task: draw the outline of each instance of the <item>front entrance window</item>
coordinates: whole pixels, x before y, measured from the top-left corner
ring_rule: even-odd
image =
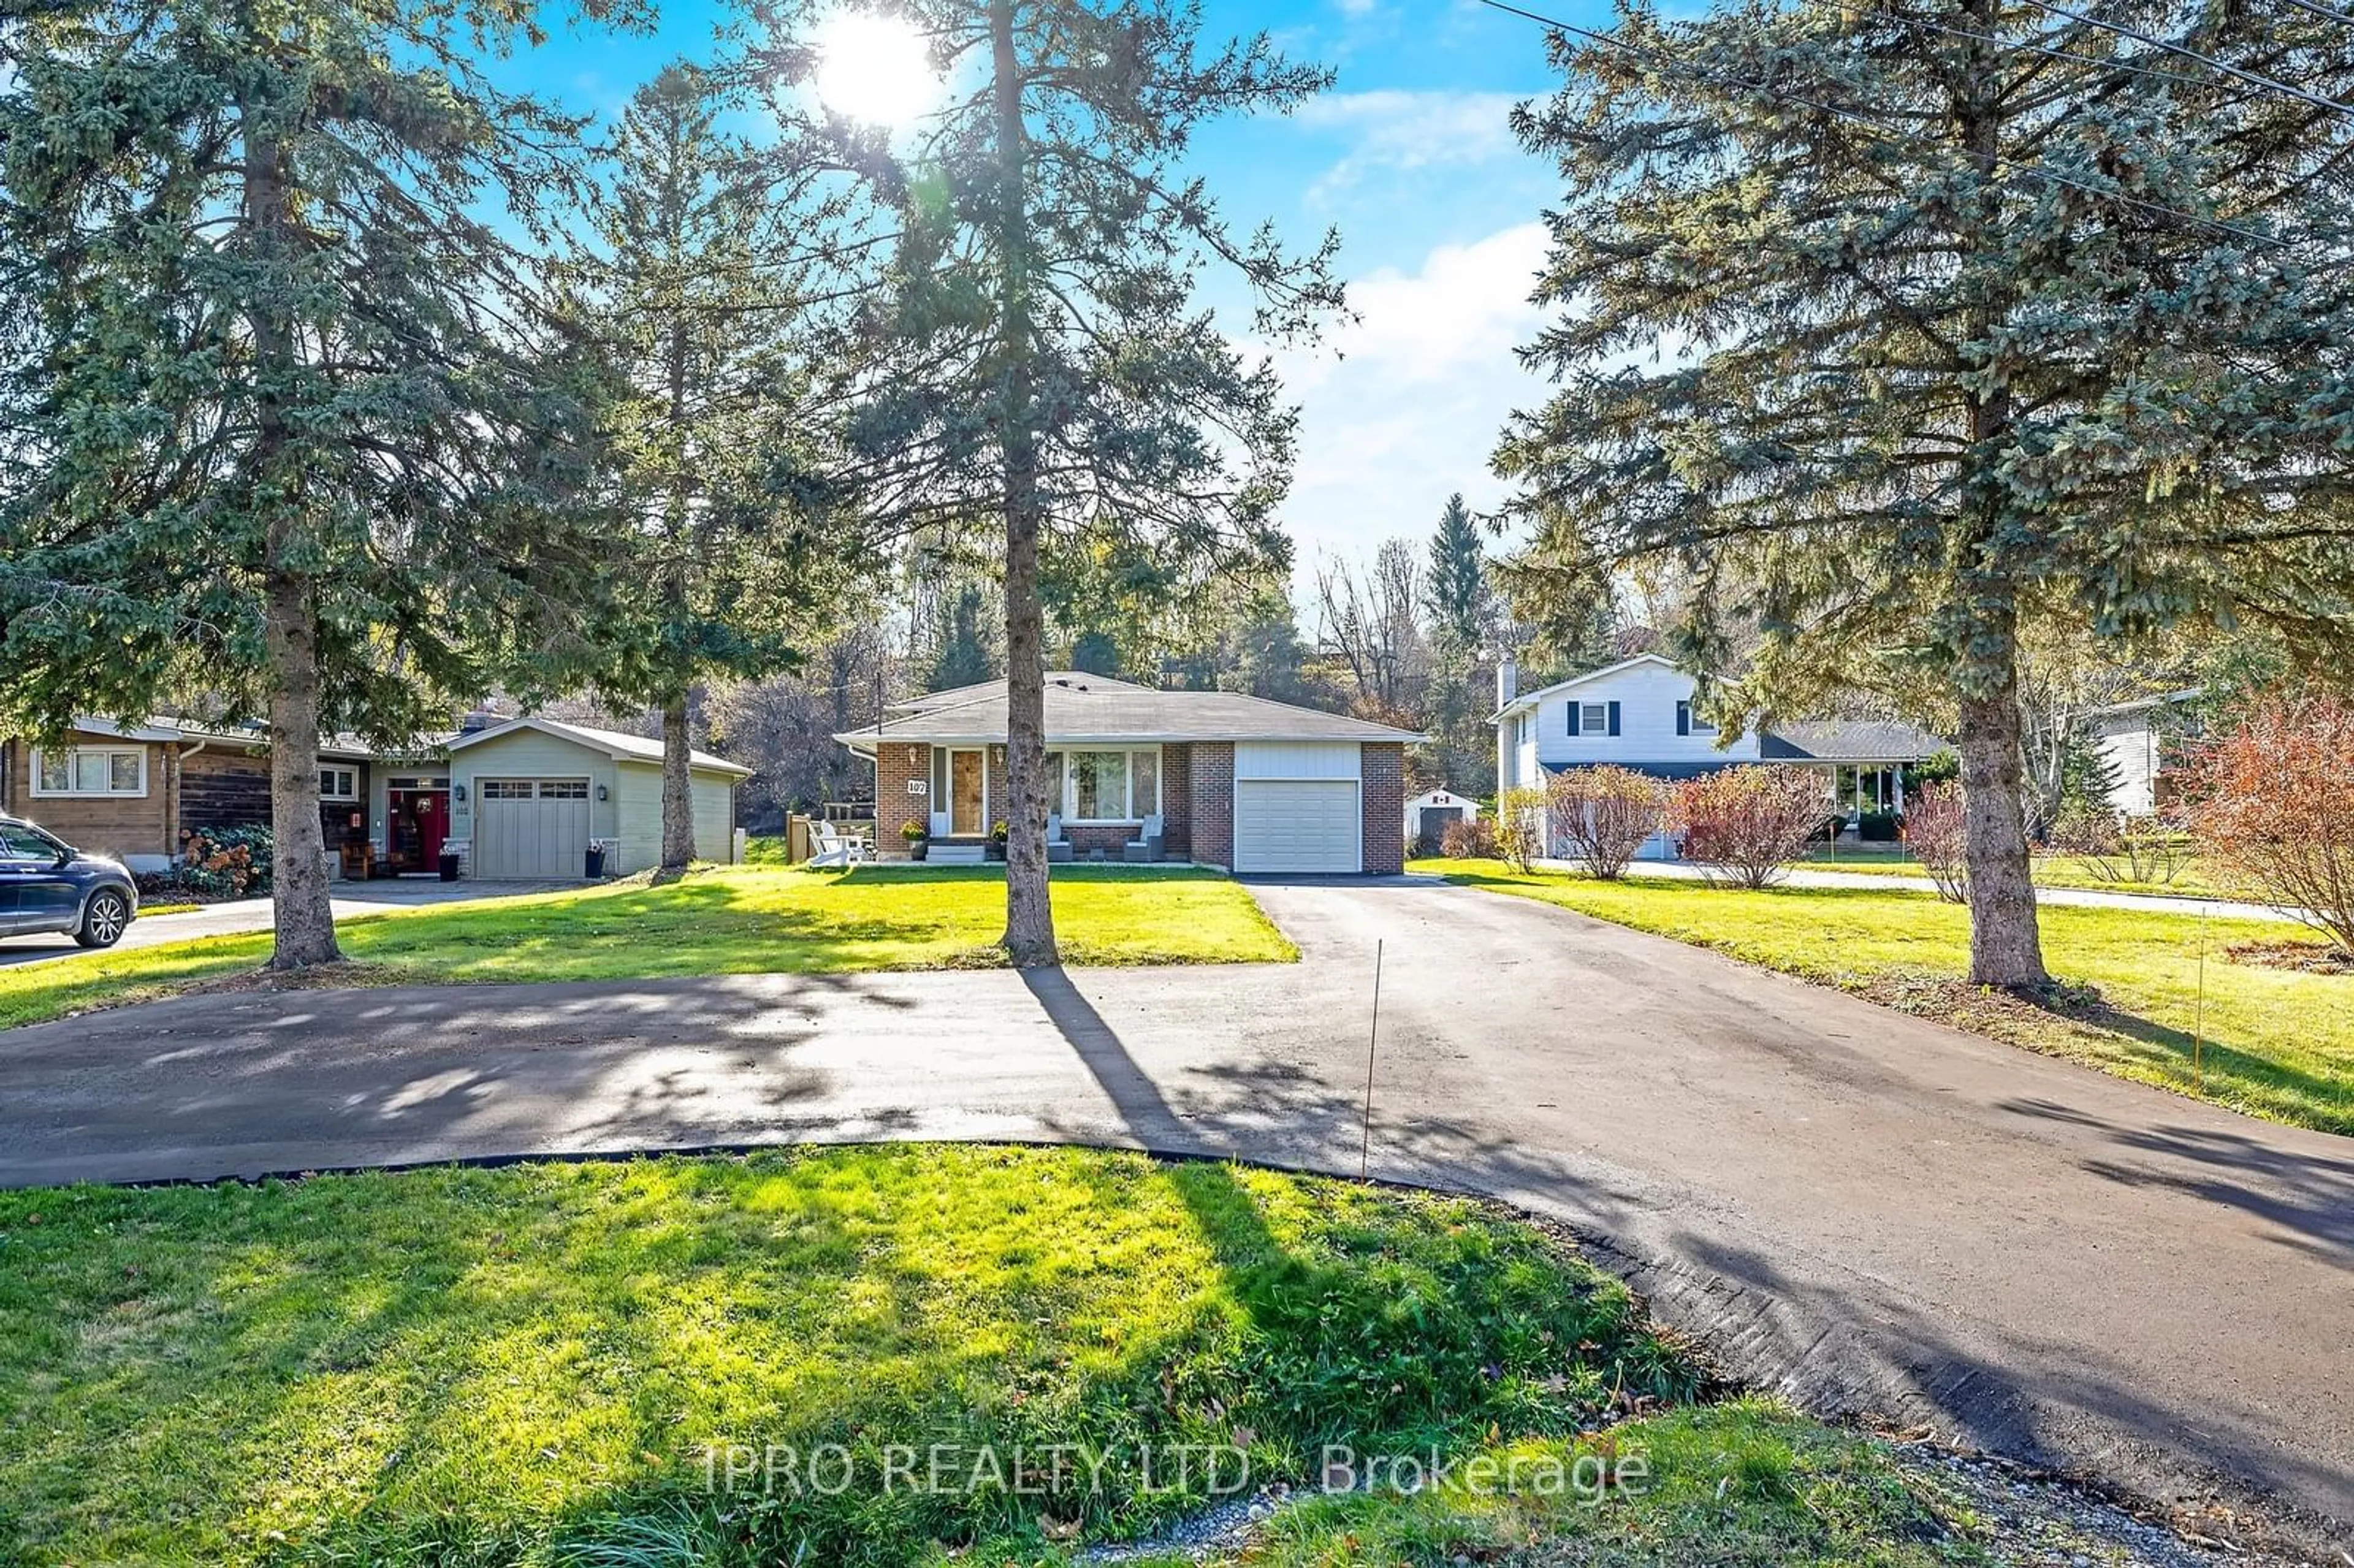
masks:
[[[985,753],[978,749],[960,749],[950,753],[950,832],[957,835],[980,835],[987,832]]]

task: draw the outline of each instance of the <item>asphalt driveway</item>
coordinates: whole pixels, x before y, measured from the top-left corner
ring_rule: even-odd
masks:
[[[193,998],[0,1033],[0,1183],[188,1178],[479,1156],[892,1138],[996,1138],[1117,1143],[1356,1171],[1375,941],[1384,949],[1370,1167],[1377,1177],[1485,1191],[1568,1221],[1741,1375],[1824,1411],[1870,1411],[2035,1462],[2087,1468],[2164,1500],[2206,1492],[2354,1520],[2354,1142],[2266,1125],[1983,1041],[1543,905],[1467,889],[1353,881],[1254,889],[1306,955],[1298,967],[737,978],[585,985],[315,991]],[[2306,1540],[2354,1539],[2307,1514]]]

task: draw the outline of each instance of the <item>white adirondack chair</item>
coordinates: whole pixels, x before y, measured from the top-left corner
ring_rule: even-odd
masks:
[[[830,823],[812,821],[810,825],[811,853],[807,864],[812,868],[848,867],[866,863],[866,848],[864,840],[855,834],[844,832]]]

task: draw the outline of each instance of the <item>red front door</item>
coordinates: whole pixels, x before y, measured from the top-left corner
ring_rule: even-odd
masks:
[[[387,800],[394,821],[391,847],[396,867],[406,870],[428,870],[435,868],[448,832],[448,793],[446,789],[392,790]]]

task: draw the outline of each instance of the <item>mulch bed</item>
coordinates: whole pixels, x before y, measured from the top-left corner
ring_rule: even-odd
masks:
[[[2251,966],[2326,975],[2354,975],[2354,955],[2323,943],[2285,940],[2243,942],[2228,946],[2223,952],[2231,961]]]
[[[2052,1016],[2090,1023],[2103,1022],[2111,1012],[2095,987],[2061,983],[2033,996],[1974,984],[1964,978],[1902,970],[1884,973],[1850,990],[1868,1001],[1914,1016],[1926,1018],[2001,1039],[2013,1039]]]

